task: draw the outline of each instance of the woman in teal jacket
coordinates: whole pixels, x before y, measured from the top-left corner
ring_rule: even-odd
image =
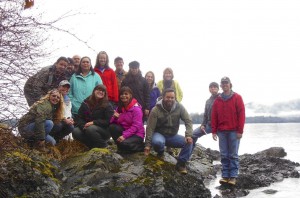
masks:
[[[78,71],[71,76],[70,83],[71,87],[70,89],[69,96],[71,100],[72,104],[72,114],[75,120],[82,102],[88,97],[92,94],[93,90],[97,85],[102,84],[102,80],[99,75],[95,73],[92,67],[91,63],[91,59],[88,57],[82,57],[80,63]]]

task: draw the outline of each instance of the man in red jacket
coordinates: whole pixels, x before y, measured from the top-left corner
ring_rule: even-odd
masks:
[[[222,179],[220,180],[220,184],[226,184],[235,185],[238,174],[239,165],[238,152],[240,140],[242,138],[245,120],[245,107],[241,96],[238,94],[232,91],[232,83],[228,77],[223,77],[221,80],[221,87],[223,91],[215,100],[212,109],[211,122],[213,138],[215,140],[219,139],[219,147],[221,156],[222,172]]]

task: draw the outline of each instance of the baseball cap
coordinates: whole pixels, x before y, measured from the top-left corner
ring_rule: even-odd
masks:
[[[215,82],[211,82],[209,85],[209,89],[210,88],[213,86],[218,88],[219,90],[219,84]]]
[[[222,78],[221,79],[221,83],[224,82],[232,83],[231,82],[230,80],[229,77],[226,76]]]
[[[59,84],[59,86],[63,86],[68,85],[70,88],[70,84],[69,81],[65,80],[62,80]]]

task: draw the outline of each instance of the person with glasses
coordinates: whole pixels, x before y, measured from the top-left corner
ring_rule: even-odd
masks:
[[[237,92],[232,91],[232,85],[231,81],[228,76],[221,79],[221,87],[223,91],[215,100],[212,109],[211,118],[212,136],[215,141],[219,138],[219,148],[221,157],[222,171],[222,179],[219,181],[221,185],[226,184],[232,185],[236,185],[236,179],[238,175],[239,167],[239,160],[238,153],[240,141],[243,135],[244,130],[245,118],[245,108],[243,100],[241,96]]]
[[[76,123],[76,118],[80,107],[82,102],[88,97],[92,94],[94,88],[98,85],[103,84],[101,79],[99,75],[95,73],[93,68],[91,64],[91,60],[90,58],[85,56],[86,57],[82,57],[80,63],[79,68],[72,76],[70,80],[70,86],[71,84],[70,90],[68,96],[69,96],[72,103],[72,115]]]
[[[106,87],[103,85],[97,85],[93,90],[92,94],[88,98],[84,100],[79,109],[77,119],[77,124],[75,129],[73,130],[72,135],[74,139],[79,141],[84,144],[91,149],[94,148],[104,148],[108,146],[107,141],[111,138],[108,128],[111,118],[114,112],[111,104],[109,103],[107,91]]]
[[[52,89],[43,97],[38,101],[33,104],[27,113],[20,118],[18,126],[18,129],[22,137],[26,139],[30,145],[39,150],[44,151],[45,147],[45,142],[49,143],[54,146],[56,143],[55,139],[51,136],[49,134],[53,127],[55,123],[59,123],[63,118],[63,97],[61,93],[60,93],[58,89]]]

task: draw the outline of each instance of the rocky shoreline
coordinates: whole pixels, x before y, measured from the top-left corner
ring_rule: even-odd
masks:
[[[7,139],[3,139],[3,131],[1,131],[0,174],[0,197],[98,197],[135,198],[192,197],[206,198],[211,197],[221,197],[218,195],[211,195],[210,191],[204,184],[205,182],[215,178],[217,173],[220,169],[220,165],[213,165],[213,161],[219,159],[219,152],[197,146],[188,165],[188,175],[182,175],[175,171],[176,158],[166,153],[163,158],[157,158],[154,152],[145,157],[143,153],[129,154],[118,154],[113,144],[107,149],[77,150],[76,154],[64,159],[60,156],[63,151],[70,148],[67,142],[62,142],[63,146],[59,146],[51,149],[51,153],[46,154],[42,154],[37,151],[24,148],[20,139],[10,136],[9,141],[16,147],[2,147],[7,143]],[[286,178],[299,178],[299,172],[295,169],[299,164],[283,158],[286,154],[283,148],[275,147],[252,155],[248,154],[240,155],[240,173],[235,187],[231,187],[217,186],[220,192],[222,197],[242,197],[249,194],[249,190],[261,187],[268,186],[272,183],[280,181]]]

